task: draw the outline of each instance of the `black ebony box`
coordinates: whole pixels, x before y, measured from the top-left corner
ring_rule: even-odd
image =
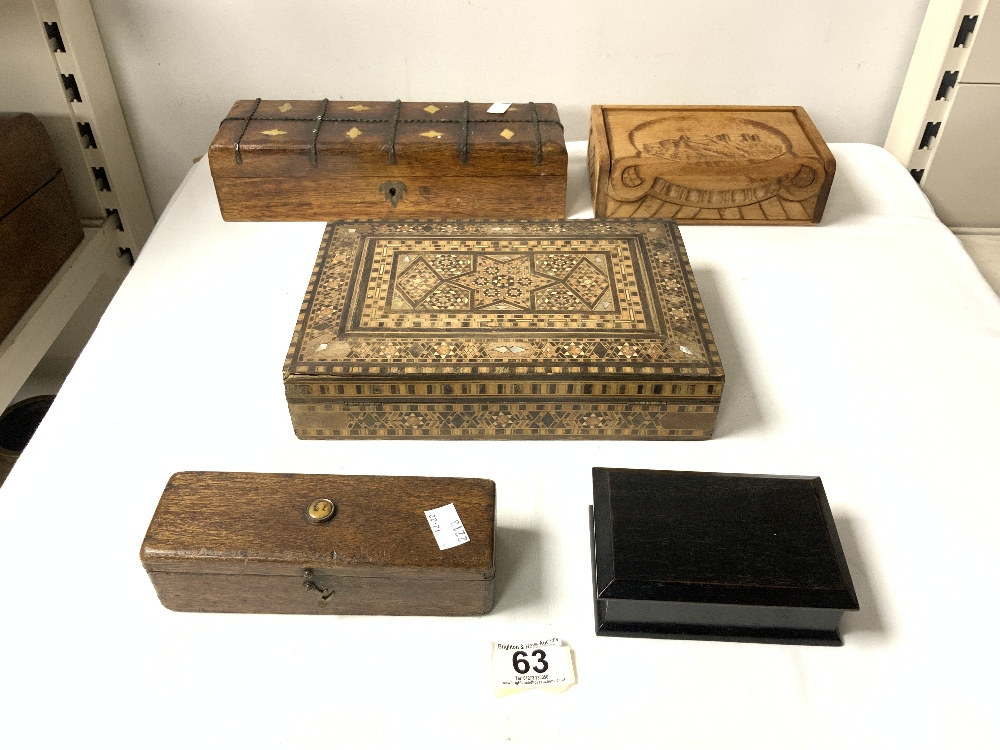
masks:
[[[593,468],[594,500],[591,515],[596,630],[599,635],[633,636],[817,645],[842,645],[838,627],[843,611],[859,609],[856,594],[820,478]]]

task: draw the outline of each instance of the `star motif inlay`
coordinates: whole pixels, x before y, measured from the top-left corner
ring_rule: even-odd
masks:
[[[345,133],[346,137],[347,137],[353,140],[357,137],[363,133],[357,127],[353,127]]]
[[[285,103],[278,107],[278,110],[283,113],[293,109],[293,105],[289,102],[285,102]]]
[[[441,109],[432,104],[431,104],[426,107],[422,109],[432,115]]]
[[[360,104],[359,104],[346,108],[355,112],[366,111],[371,108]]]
[[[262,134],[270,136],[275,136],[287,134],[287,132],[276,128],[270,130],[262,131]]]
[[[509,305],[527,309],[530,305],[532,290],[551,284],[551,280],[538,275],[531,270],[528,258],[522,256],[506,257],[501,255],[482,259],[475,270],[453,278],[452,282],[474,289],[474,309],[500,304]]]
[[[499,135],[505,139],[509,140],[516,134],[510,130],[505,128]]]
[[[443,136],[443,133],[438,132],[434,130],[430,130],[419,134],[422,136],[430,138],[439,138]]]

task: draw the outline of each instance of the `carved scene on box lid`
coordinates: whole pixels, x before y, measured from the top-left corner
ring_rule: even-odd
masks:
[[[611,217],[650,217],[700,220],[807,221],[813,215],[826,175],[824,164],[806,137],[792,112],[773,111],[743,116],[712,111],[685,111],[672,113],[608,108],[604,113],[611,163],[606,216]]]

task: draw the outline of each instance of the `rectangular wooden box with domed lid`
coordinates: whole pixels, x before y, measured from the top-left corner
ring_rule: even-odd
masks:
[[[223,218],[228,221],[326,221],[335,219],[484,218],[563,218],[566,210],[567,154],[558,112],[554,104],[518,103],[490,113],[490,104],[462,102],[288,101],[237,100],[209,148],[209,162]]]
[[[285,390],[294,429],[299,438],[704,439],[713,435],[725,377],[709,324],[678,229],[672,221],[578,220],[574,221],[334,222],[327,226],[284,366]]]
[[[820,222],[834,177],[836,159],[804,109],[800,107],[594,105],[591,109],[588,163],[595,216],[614,218],[670,218],[682,224],[806,225]]]

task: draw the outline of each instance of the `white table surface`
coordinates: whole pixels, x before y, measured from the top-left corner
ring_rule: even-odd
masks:
[[[681,228],[728,377],[715,439],[705,442],[296,441],[281,388],[281,367],[323,228],[319,223],[223,223],[205,159],[192,168],[0,495],[0,596],[3,603],[0,742],[4,747],[475,747],[892,748],[995,747],[1000,745],[998,604],[1000,569],[997,430],[1000,425],[1000,303],[954,237],[935,217],[916,185],[894,158],[872,145],[834,145],[839,167],[821,227]],[[498,493],[498,606],[483,618],[390,618],[177,614],[162,608],[137,556],[143,534],[168,476],[180,470],[477,476],[495,479]],[[843,619],[844,647],[831,648],[595,637],[592,611],[587,510],[592,465],[822,476],[862,605]],[[495,699],[490,674],[490,643],[554,636],[572,645],[580,682],[564,694],[531,693]],[[572,144],[570,214],[589,216],[584,147]]]

